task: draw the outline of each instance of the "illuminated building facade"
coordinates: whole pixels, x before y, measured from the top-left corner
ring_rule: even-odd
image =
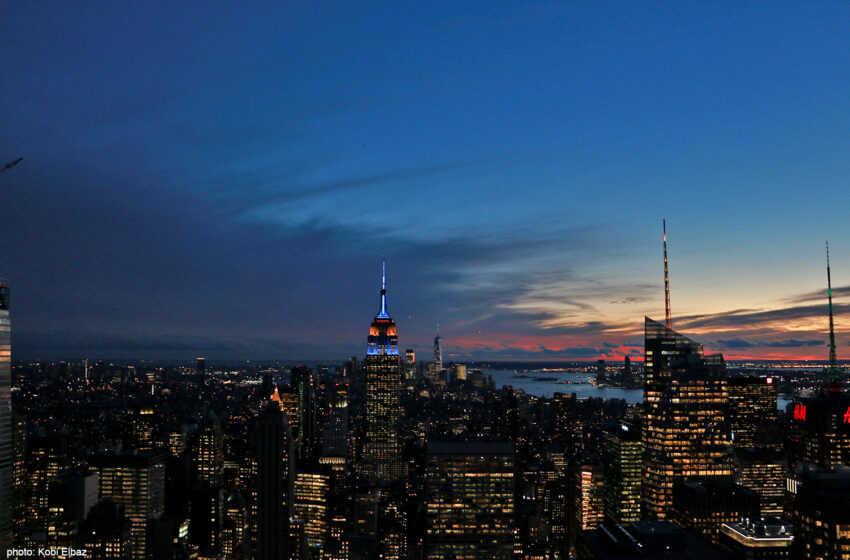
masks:
[[[12,514],[14,510],[14,491],[11,398],[11,340],[9,306],[9,290],[8,283],[0,278],[0,551],[12,546]]]
[[[777,448],[745,448],[735,450],[734,470],[735,482],[754,491],[759,495],[760,505],[760,513],[761,517],[781,516],[784,510],[783,506],[785,493],[786,475],[786,460],[784,451]]]
[[[221,423],[217,416],[210,410],[199,426],[195,451],[195,464],[198,481],[203,484],[210,486],[221,486],[223,479],[223,448]]]
[[[643,437],[645,464],[643,480],[644,513],[653,518],[667,518],[671,508],[674,482],[694,478],[721,477],[732,478],[732,462],[727,450],[731,444],[731,437],[725,426],[725,417],[728,398],[728,389],[725,364],[722,355],[704,356],[702,346],[667,327],[646,317],[645,322],[645,368]]]
[[[380,480],[395,480],[401,476],[401,465],[399,442],[400,392],[400,362],[396,324],[387,312],[386,283],[386,267],[384,262],[382,273],[382,284],[379,312],[371,323],[367,346],[367,354],[363,364],[366,378],[366,431],[362,455],[362,467],[365,475]]]
[[[596,528],[602,521],[604,517],[605,491],[604,471],[602,465],[595,463],[583,463],[577,469],[574,480],[574,495],[575,499],[574,508],[576,519],[576,526],[578,530],[586,530]]]
[[[514,505],[515,485],[514,473],[515,461],[513,443],[464,442],[460,443],[430,442],[427,446],[425,485],[427,517],[425,543],[425,559],[430,560],[446,560],[458,558],[469,560],[508,560],[513,558],[516,525]]]
[[[304,522],[304,535],[308,548],[320,551],[324,547],[328,529],[327,520],[327,498],[329,491],[329,477],[323,474],[306,472],[299,472],[296,476],[294,486],[293,517],[300,519]]]
[[[146,542],[147,524],[149,520],[163,513],[165,497],[165,458],[162,452],[149,450],[135,451],[113,455],[100,455],[92,457],[89,461],[90,468],[98,475],[100,501],[111,500],[123,508],[124,515],[130,520],[131,551],[130,558],[134,560],[144,560],[146,553]]]
[[[603,457],[605,485],[605,516],[616,523],[625,523],[641,519],[641,495],[643,455],[643,444],[639,429],[625,424],[616,428],[605,431]]]
[[[758,437],[764,428],[774,425],[778,417],[777,402],[777,388],[773,377],[750,377],[731,378],[728,383],[728,418],[735,447],[754,447],[766,443]]]

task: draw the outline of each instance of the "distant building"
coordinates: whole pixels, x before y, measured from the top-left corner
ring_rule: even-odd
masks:
[[[438,372],[443,370],[443,361],[442,338],[438,333],[434,340],[434,360],[435,366]]]
[[[675,482],[695,478],[718,477],[732,478],[732,462],[728,450],[732,440],[725,426],[725,415],[728,397],[728,389],[725,363],[721,355],[704,356],[702,346],[667,327],[646,317],[645,322],[645,367],[643,440],[645,451],[645,468],[643,482],[643,497],[646,515],[664,520],[671,511],[673,486]]]
[[[430,560],[447,560],[458,558],[469,560],[509,560],[513,558],[516,524],[514,504],[515,481],[514,476],[515,460],[513,443],[455,442],[430,442],[427,447],[425,483],[426,491],[426,514],[425,559]]]
[[[743,519],[737,522],[726,523],[722,525],[719,536],[719,545],[729,556],[730,560],[779,560],[791,557],[793,538],[793,526],[774,517],[759,519]]]
[[[452,379],[458,381],[466,381],[467,377],[467,366],[464,364],[454,364],[452,370]]]
[[[197,476],[198,481],[203,484],[217,487],[223,484],[223,437],[220,419],[209,409],[201,423],[197,432],[197,440],[194,457]]]

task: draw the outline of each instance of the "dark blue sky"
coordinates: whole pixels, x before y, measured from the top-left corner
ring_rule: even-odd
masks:
[[[0,176],[0,272],[12,283],[14,355],[21,358],[334,358],[362,353],[369,321],[377,310],[381,253],[389,259],[390,311],[398,321],[401,345],[425,351],[439,322],[448,352],[466,358],[594,358],[636,351],[644,315],[663,316],[659,221],[669,219],[674,324],[727,355],[825,357],[823,241],[831,239],[835,286],[850,286],[850,4],[838,2],[764,4],[735,2],[571,3],[309,3],[6,3],[0,4],[0,157],[26,160]],[[850,354],[850,289],[838,298],[839,357]]]

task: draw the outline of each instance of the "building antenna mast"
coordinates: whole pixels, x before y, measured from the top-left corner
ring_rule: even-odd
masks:
[[[664,271],[665,293],[665,322],[668,329],[672,329],[671,322],[671,315],[670,296],[669,283],[668,264],[667,249],[666,226],[666,219],[663,219],[663,238],[664,260]]]

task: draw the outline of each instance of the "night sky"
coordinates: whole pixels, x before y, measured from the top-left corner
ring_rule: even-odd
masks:
[[[11,282],[13,359],[76,359],[334,359],[364,354],[369,323],[378,310],[381,254],[388,259],[389,310],[399,325],[400,346],[427,353],[439,322],[448,359],[588,359],[642,356],[643,315],[664,320],[661,220],[667,218],[674,327],[729,357],[827,357],[825,241],[830,239],[839,358],[850,358],[850,8],[848,2],[551,2],[523,6],[513,2],[324,2],[6,2],[0,3],[0,166],[22,156],[22,163],[0,174],[0,274]]]

